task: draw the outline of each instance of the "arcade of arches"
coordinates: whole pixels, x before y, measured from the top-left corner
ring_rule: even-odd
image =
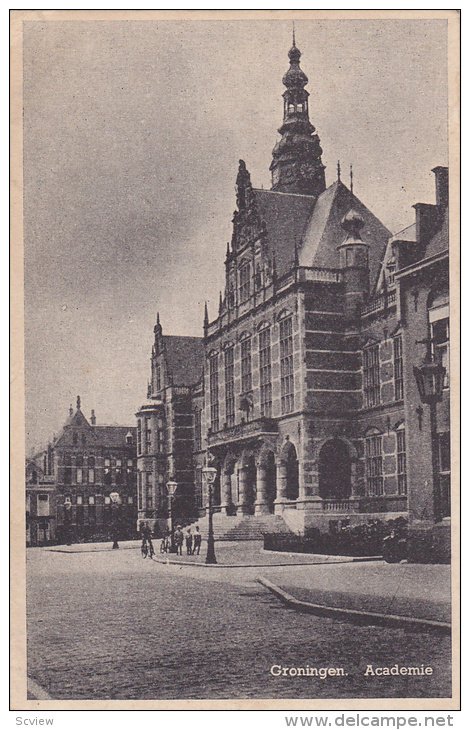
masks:
[[[280,454],[276,456],[274,448],[263,444],[261,448],[244,448],[238,456],[230,452],[223,455],[215,455],[219,474],[214,491],[214,502],[220,504],[223,512],[230,513],[235,510],[240,514],[265,514],[274,513],[275,503],[295,501],[299,496],[299,468],[296,447],[287,440]]]

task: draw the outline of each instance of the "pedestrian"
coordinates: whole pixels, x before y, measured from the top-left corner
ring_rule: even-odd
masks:
[[[199,555],[202,541],[202,536],[201,534],[198,526],[196,526],[195,529],[193,554],[195,554]]]
[[[192,555],[193,538],[190,527],[188,528],[185,539],[187,555]]]
[[[176,552],[178,555],[182,555],[182,549],[184,537],[182,530],[180,525],[178,525],[174,534],[174,543],[176,547]]]

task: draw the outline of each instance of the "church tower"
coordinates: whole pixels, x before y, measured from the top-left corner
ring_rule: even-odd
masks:
[[[286,90],[283,94],[284,102],[284,114],[283,123],[278,131],[282,136],[273,149],[273,159],[270,166],[272,177],[272,190],[278,192],[294,193],[318,196],[326,189],[324,168],[321,157],[322,151],[319,138],[309,119],[308,102],[309,93],[304,89],[309,80],[300,67],[301,52],[295,45],[295,35],[293,35],[293,45],[288,54],[290,67],[282,79]]]

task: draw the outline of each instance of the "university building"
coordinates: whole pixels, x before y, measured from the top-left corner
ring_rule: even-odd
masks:
[[[108,539],[113,524],[117,519],[122,536],[134,536],[137,516],[137,489],[136,426],[98,425],[93,410],[89,421],[82,412],[80,397],[77,397],[76,410],[70,406],[68,417],[59,435],[46,449],[26,462],[27,544],[35,545],[55,541],[59,542],[92,539]],[[117,502],[114,508],[111,494]]]
[[[209,460],[218,470],[214,496],[219,514],[231,524],[245,516],[280,523],[287,529],[302,532],[313,526],[329,531],[339,526],[411,515],[414,521],[431,525],[450,516],[448,209],[448,168],[435,167],[436,202],[415,204],[415,222],[394,236],[373,213],[342,180],[339,164],[334,181],[327,185],[319,137],[310,119],[307,78],[300,66],[300,52],[295,43],[289,52],[289,68],[284,76],[283,121],[271,159],[272,190],[254,188],[245,162],[240,160],[236,182],[236,210],[233,217],[233,233],[225,255],[225,287],[215,319],[205,313],[202,338],[163,336],[159,320],[156,324],[148,402],[138,412],[139,515],[150,520],[167,514],[166,481],[177,480],[181,514],[203,514],[207,500],[201,469]],[[428,405],[421,403],[414,372],[423,354],[447,367],[444,393],[432,425]]]

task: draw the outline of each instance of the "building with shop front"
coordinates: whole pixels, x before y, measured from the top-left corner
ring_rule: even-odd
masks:
[[[147,413],[153,415],[152,435],[160,422],[166,435],[151,445],[153,462],[141,460],[153,490],[156,481],[163,486],[169,477],[179,481],[175,445],[154,446],[178,433],[181,440],[181,494],[197,508],[208,504],[200,469],[206,461],[217,468],[214,497],[218,512],[229,521],[245,516],[282,518],[285,528],[302,532],[313,526],[329,531],[339,526],[411,515],[416,521],[433,522],[449,515],[449,377],[437,415],[437,432],[431,440],[428,411],[420,402],[414,374],[423,347],[448,369],[449,301],[448,278],[448,189],[446,168],[435,167],[436,203],[415,205],[415,223],[394,236],[353,192],[352,175],[348,186],[343,183],[339,163],[334,180],[327,186],[319,138],[310,120],[307,78],[300,66],[300,52],[295,43],[289,52],[290,65],[284,77],[283,121],[271,161],[272,190],[255,188],[244,160],[239,162],[232,238],[225,255],[225,287],[215,319],[205,312],[203,338],[185,338],[197,354],[179,359],[178,378],[164,386],[163,343],[159,322],[153,352],[150,403],[137,413],[141,430]],[[174,409],[171,424],[168,418],[175,397],[185,399],[180,412]],[[151,506],[166,504],[166,494],[161,487]]]
[[[39,544],[39,538],[44,541],[40,527],[45,525],[46,517],[41,512],[48,510],[49,530],[46,541],[67,541],[109,539],[110,531],[116,523],[122,536],[135,536],[137,515],[137,495],[136,426],[97,425],[94,410],[89,421],[81,410],[80,396],[74,409],[70,406],[69,415],[60,433],[44,452],[38,454],[27,463],[26,473],[27,489],[27,520],[30,544]]]

